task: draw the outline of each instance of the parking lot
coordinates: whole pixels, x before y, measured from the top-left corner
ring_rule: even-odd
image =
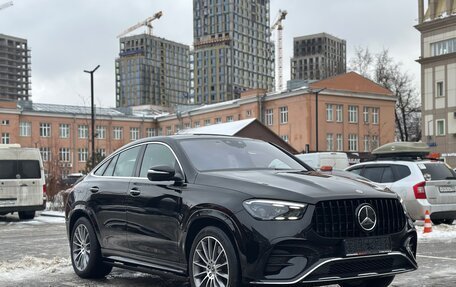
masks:
[[[106,279],[93,281],[80,279],[74,273],[71,266],[65,228],[64,219],[58,217],[38,216],[33,220],[20,222],[16,215],[0,216],[0,240],[2,248],[0,250],[0,286],[160,286],[167,287],[190,286],[186,280],[169,276],[144,274],[115,268]],[[418,226],[420,238],[419,243],[418,261],[420,266],[418,271],[397,276],[392,286],[452,286],[456,280],[456,251],[454,247],[456,242],[456,225],[441,225],[434,228],[433,232],[424,236],[422,234],[422,227]]]

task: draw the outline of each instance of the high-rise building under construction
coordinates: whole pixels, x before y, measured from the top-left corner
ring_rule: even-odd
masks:
[[[238,98],[241,92],[251,88],[273,90],[273,45],[270,40],[270,0],[193,0],[194,33],[194,87],[195,103],[215,103]]]
[[[169,107],[179,104],[187,103],[189,95],[190,83],[190,75],[189,46],[144,33],[143,34],[125,37],[120,38],[120,51],[119,56],[116,60],[116,107],[126,107],[142,105],[151,105]]]
[[[31,95],[31,83],[30,79],[31,75],[31,57],[30,50],[28,47],[27,40],[2,34],[0,34],[0,99],[17,100],[28,100]]]

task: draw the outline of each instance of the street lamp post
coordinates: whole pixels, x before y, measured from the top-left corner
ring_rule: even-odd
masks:
[[[327,88],[322,88],[318,90],[310,90],[310,91],[315,93],[315,107],[316,109],[315,114],[316,112],[315,121],[315,126],[316,132],[315,130],[316,139],[315,152],[318,152],[319,150],[319,141],[318,136],[319,138],[318,127],[318,97],[319,93],[325,90]]]
[[[83,71],[90,74],[91,82],[91,141],[92,139],[91,146],[91,160],[92,168],[96,167],[95,166],[95,118],[94,97],[94,90],[93,75],[96,70],[101,66],[97,65],[92,71],[85,70]]]

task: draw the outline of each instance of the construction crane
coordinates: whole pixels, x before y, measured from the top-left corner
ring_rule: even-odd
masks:
[[[283,26],[282,21],[286,19],[287,11],[285,10],[279,10],[275,23],[271,26],[271,30],[277,30],[275,44],[275,57],[276,61],[275,66],[275,91],[281,91],[283,88],[283,47],[282,43],[283,35]]]
[[[143,21],[138,23],[135,25],[129,28],[117,36],[117,38],[119,38],[143,26],[149,27],[148,28],[148,34],[151,35],[152,35],[152,28],[153,30],[152,21],[153,21],[160,18],[163,14],[163,13],[164,12],[160,11],[156,13],[151,17],[149,17]]]
[[[13,6],[13,1],[8,1],[10,2],[7,2],[3,4],[0,5],[0,10],[7,8],[11,6]]]

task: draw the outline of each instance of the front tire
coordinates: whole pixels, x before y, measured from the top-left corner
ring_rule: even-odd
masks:
[[[18,213],[20,220],[29,220],[34,219],[35,215],[35,211],[19,211]]]
[[[342,287],[386,287],[390,285],[393,281],[395,277],[396,276],[389,276],[387,277],[375,278],[371,279],[356,281],[339,284]]]
[[[190,282],[192,287],[212,286],[217,287],[225,286],[232,287],[241,286],[240,273],[237,254],[231,241],[227,235],[221,229],[214,227],[206,227],[199,232],[193,241],[189,257],[189,264]]]
[[[104,277],[110,273],[112,269],[112,266],[102,262],[101,251],[99,243],[91,223],[87,218],[82,217],[77,220],[72,229],[70,243],[72,265],[76,274],[82,278],[100,278]]]

